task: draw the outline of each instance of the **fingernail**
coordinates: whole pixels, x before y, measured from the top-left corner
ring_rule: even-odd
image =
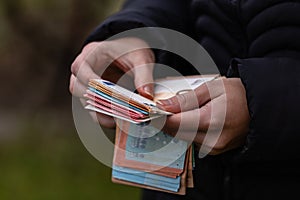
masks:
[[[167,100],[158,100],[156,103],[162,106],[168,106],[172,104],[172,101],[169,99],[165,99]]]
[[[145,86],[144,85],[143,90],[145,93],[153,98],[153,91],[150,86]]]

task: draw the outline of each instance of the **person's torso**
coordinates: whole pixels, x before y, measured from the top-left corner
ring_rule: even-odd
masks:
[[[290,56],[299,57],[300,31],[300,1],[292,0],[293,1],[281,0],[193,0],[191,4],[191,32],[194,38],[207,50],[214,60],[222,74],[226,74],[231,59],[236,57],[241,58],[280,56]]]

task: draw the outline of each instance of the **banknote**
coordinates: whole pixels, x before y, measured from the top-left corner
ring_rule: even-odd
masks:
[[[118,183],[177,194],[185,195],[187,187],[194,187],[193,173],[194,163],[193,147],[187,142],[166,134],[157,128],[147,123],[132,123],[128,120],[117,120],[116,134],[112,175],[112,181]],[[129,96],[123,90],[120,93],[123,97],[111,94],[109,101],[114,101],[116,110],[123,114],[126,113],[133,118],[142,113],[147,119],[147,114],[141,112],[141,110],[151,113],[151,109],[147,106],[155,106],[155,101],[167,98],[193,90],[205,83],[205,82],[213,80],[219,77],[218,75],[210,76],[173,77],[170,77],[156,81],[154,86],[155,90],[155,96],[154,101],[150,103],[136,97],[132,99],[137,102],[132,102],[127,105],[117,101],[124,100]],[[101,92],[106,94],[110,94],[108,88],[113,89],[119,88],[117,86],[109,84],[110,85],[101,88],[93,86],[97,91],[89,90],[94,93],[101,96]],[[110,102],[103,101],[107,106],[111,106]],[[122,106],[129,108],[124,110]],[[92,101],[93,96],[89,96]],[[98,105],[94,104],[95,108]],[[93,105],[91,101],[90,105]],[[137,103],[143,103],[140,105]]]
[[[162,132],[151,126],[145,126],[137,125],[122,121],[118,123],[118,127],[116,131],[115,154],[114,161],[116,165],[141,170],[147,170],[159,174],[163,173],[165,175],[171,177],[175,177],[179,175],[183,172],[184,164],[186,157],[186,152],[188,145],[186,141],[180,140],[172,137]]]
[[[86,109],[104,114],[127,121],[138,124],[152,120],[159,117],[163,115],[171,115],[172,113],[162,110],[156,107],[156,103],[140,95],[128,90],[113,83],[102,79],[93,79],[90,80],[88,89],[84,95],[87,99],[87,104]]]
[[[140,184],[146,185],[176,192],[179,190],[180,186],[180,178],[179,176],[175,178],[171,178],[150,173],[144,172],[141,171],[123,167],[113,166],[113,170],[112,175],[115,178],[128,181],[133,182]]]
[[[150,121],[161,116],[172,115],[172,113],[159,109],[156,105],[157,100],[171,97],[178,94],[193,90],[201,85],[218,77],[218,75],[212,75],[210,76],[200,76],[182,77],[178,78],[170,77],[161,80],[157,80],[154,84],[155,95],[154,101],[148,99],[116,84],[106,80],[100,79],[93,79],[89,81],[89,86],[85,96],[88,99],[86,109],[104,114],[137,124]]]
[[[191,169],[190,164],[190,159],[192,154],[191,147],[187,151],[187,158],[185,161],[184,171],[178,176],[174,178],[167,177],[163,173],[162,175],[158,175],[148,172],[141,171],[129,168],[119,167],[115,165],[113,167],[112,177],[112,181],[116,183],[128,185],[143,188],[155,190],[172,193],[182,195],[186,194],[186,187],[193,187],[193,182],[192,171],[188,171]]]
[[[214,80],[221,77],[217,74],[213,74],[215,75],[190,76],[174,77],[167,77],[163,79],[160,79],[155,81],[154,90],[155,91],[154,100],[155,101],[162,99],[166,99],[174,96],[178,94],[182,94],[186,92],[194,90],[202,85],[207,82],[210,81]]]

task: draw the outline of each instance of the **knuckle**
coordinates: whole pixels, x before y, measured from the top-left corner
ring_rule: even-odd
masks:
[[[79,69],[79,58],[77,58],[71,65],[71,71],[73,74],[77,74]]]
[[[108,42],[107,41],[104,41],[96,43],[96,48],[97,50],[101,50],[101,51],[106,49],[108,46]]]
[[[86,45],[86,46],[83,51],[83,53],[86,53],[87,54],[91,52],[92,51],[98,50],[105,49],[107,41],[102,41],[100,42],[92,42]]]
[[[209,115],[205,115],[203,116],[202,116],[200,120],[201,120],[202,129],[206,130],[210,129],[209,128],[212,123],[211,118]]]
[[[155,56],[152,50],[147,48],[148,49],[143,49],[136,52],[140,52],[139,53],[143,59],[143,61],[145,64],[150,63],[154,63],[155,61]]]
[[[69,92],[73,95],[74,95],[74,91],[75,79],[76,79],[74,75],[72,75],[70,76],[69,85]]]
[[[161,127],[161,131],[163,131],[163,132],[168,134],[174,136],[177,134],[178,128],[178,124],[179,124],[177,120],[175,119],[173,119],[167,118],[165,124],[164,122],[162,129]]]
[[[177,96],[177,100],[179,104],[181,110],[183,110],[188,107],[188,96],[185,94],[181,94]]]
[[[72,80],[69,84],[69,91],[72,95],[73,94],[74,88],[74,84]]]
[[[225,138],[221,136],[221,138],[220,136],[217,142],[214,147],[215,150],[220,151],[224,151],[226,148],[228,144],[228,141],[225,139],[227,138]]]
[[[150,49],[147,49],[147,52],[149,52],[149,57],[148,55],[149,62],[153,62],[154,64],[155,60],[155,56],[154,52]]]
[[[114,54],[113,45],[111,45],[111,42],[113,41],[101,41],[103,42],[98,42],[96,46],[93,51],[94,51],[94,53],[103,55],[104,56],[107,58],[111,57]]]

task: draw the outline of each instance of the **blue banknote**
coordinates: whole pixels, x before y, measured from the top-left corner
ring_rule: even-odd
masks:
[[[148,163],[152,164],[166,167],[167,166],[173,168],[180,169],[184,168],[186,153],[188,146],[187,142],[178,139],[168,135],[156,129],[155,127],[147,125],[146,126],[142,125],[130,124],[128,135],[126,143],[126,159],[141,162]]]
[[[114,166],[113,165],[113,169],[112,176],[115,178],[131,182],[150,186],[162,189],[171,191],[176,192],[179,190],[180,186],[180,177],[175,178],[171,178],[153,174],[132,169],[122,167]]]

